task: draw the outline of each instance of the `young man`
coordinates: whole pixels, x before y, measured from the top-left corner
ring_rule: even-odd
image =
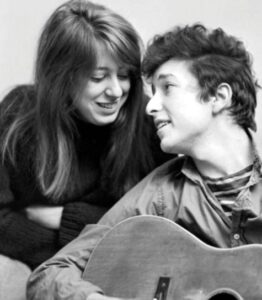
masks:
[[[82,274],[90,254],[99,240],[115,225],[126,218],[137,215],[157,215],[176,222],[208,244],[217,247],[229,248],[244,244],[262,243],[262,193],[261,164],[251,132],[256,130],[254,118],[257,84],[252,74],[250,58],[241,41],[224,33],[220,28],[209,32],[203,25],[193,25],[175,29],[161,36],[156,37],[148,48],[143,62],[144,74],[151,82],[153,95],[147,106],[147,113],[153,117],[163,152],[184,154],[177,159],[172,160],[155,170],[122,198],[101,220],[98,225],[86,227],[79,237],[34,272],[29,281],[28,290],[28,299],[101,299],[111,298],[100,294],[104,292],[98,287],[82,279]]]

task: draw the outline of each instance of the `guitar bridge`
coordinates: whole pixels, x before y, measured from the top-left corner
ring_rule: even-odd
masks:
[[[167,295],[168,291],[168,289],[170,281],[170,277],[160,277],[158,283],[153,300],[166,300]]]

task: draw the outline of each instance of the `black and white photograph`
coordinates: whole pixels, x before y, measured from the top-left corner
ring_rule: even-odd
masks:
[[[247,300],[262,300],[262,48],[261,29],[262,2],[258,0],[162,0],[75,0],[15,1],[2,0],[0,4],[0,275],[0,300]]]

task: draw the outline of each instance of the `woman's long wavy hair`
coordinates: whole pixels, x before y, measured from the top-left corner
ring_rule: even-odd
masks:
[[[153,167],[148,141],[145,135],[144,109],[143,86],[140,75],[141,61],[141,40],[131,24],[119,15],[104,7],[85,0],[69,1],[57,8],[46,23],[39,41],[36,63],[35,78],[36,104],[32,109],[21,109],[19,114],[15,118],[5,135],[2,150],[3,155],[8,154],[12,161],[15,161],[15,155],[16,147],[20,137],[31,128],[35,131],[36,143],[34,165],[39,184],[43,192],[46,196],[58,199],[66,194],[70,188],[70,177],[79,174],[74,141],[74,132],[75,128],[73,120],[75,100],[73,96],[77,94],[96,66],[97,45],[102,43],[115,58],[121,63],[130,66],[131,89],[128,98],[112,128],[111,139],[109,143],[109,149],[102,160],[102,177],[110,180],[110,190],[119,197],[131,187]]]

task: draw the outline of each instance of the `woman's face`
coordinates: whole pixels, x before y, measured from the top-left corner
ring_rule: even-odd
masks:
[[[129,71],[126,67],[121,65],[106,51],[105,47],[100,46],[98,50],[97,59],[97,66],[96,68],[84,85],[83,91],[80,95],[75,103],[75,106],[82,118],[88,122],[98,126],[104,126],[113,123],[116,119],[129,94],[131,84],[129,75]]]

